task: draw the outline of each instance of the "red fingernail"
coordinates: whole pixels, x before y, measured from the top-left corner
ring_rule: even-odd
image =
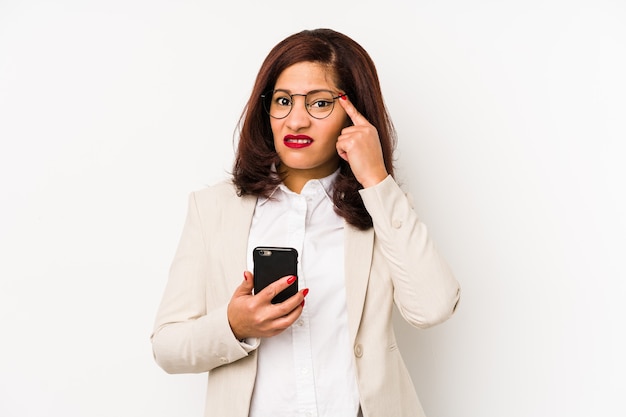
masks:
[[[306,297],[309,292],[309,289],[307,288],[306,287],[303,291],[303,296]]]
[[[303,300],[301,304],[302,309],[303,308],[305,303],[305,300]]]
[[[290,276],[287,280],[287,283],[290,284],[291,284],[296,281],[296,276],[292,276],[294,275]]]
[[[347,100],[347,96],[348,95],[344,94],[339,97],[343,100]]]

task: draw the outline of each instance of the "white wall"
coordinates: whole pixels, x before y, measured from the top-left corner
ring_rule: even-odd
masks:
[[[624,416],[624,320],[626,207],[624,154],[626,102],[626,5],[621,1],[390,1],[310,2],[288,10],[289,2],[225,2],[219,6],[192,0],[0,1],[0,416],[31,416],[201,416],[205,375],[167,375],[153,363],[148,337],[184,219],[187,193],[222,178],[231,165],[233,130],[263,57],[278,40],[302,28],[333,27],[357,39],[377,62],[386,99],[399,132],[398,177],[416,197],[418,209],[463,285],[463,298],[457,315],[439,327],[420,332],[398,322],[400,344],[429,417]]]

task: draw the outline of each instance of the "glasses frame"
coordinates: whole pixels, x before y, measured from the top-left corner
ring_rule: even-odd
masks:
[[[317,120],[322,120],[327,118],[331,115],[334,110],[336,100],[346,95],[342,93],[334,97],[334,92],[330,90],[322,89],[312,90],[305,94],[291,94],[286,90],[280,89],[271,90],[261,95],[263,103],[263,107],[267,114],[272,118],[280,120],[285,118],[289,116],[292,111],[294,107],[294,97],[299,96],[304,97],[304,103],[305,109],[310,116]],[[322,117],[318,117],[314,115],[309,111],[309,107],[307,104],[306,97],[311,93],[327,92],[330,93],[332,100],[332,107],[328,114]],[[267,99],[272,97],[276,91],[283,92],[290,97],[291,101],[290,109],[285,116],[281,117],[273,116],[270,112],[266,103]],[[271,102],[269,105],[271,106]]]

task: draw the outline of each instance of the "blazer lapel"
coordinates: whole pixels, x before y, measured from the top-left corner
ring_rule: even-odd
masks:
[[[354,343],[360,324],[368,283],[373,251],[374,237],[374,232],[373,227],[366,231],[361,231],[346,223],[345,228],[345,276],[347,300],[348,323],[350,332],[351,342]]]

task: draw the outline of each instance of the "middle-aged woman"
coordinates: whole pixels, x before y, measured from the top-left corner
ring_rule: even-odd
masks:
[[[394,180],[392,158],[395,134],[384,105],[376,69],[367,52],[352,39],[331,29],[320,29],[292,34],[274,47],[263,62],[242,119],[232,179],[190,194],[187,219],[158,313],[151,343],[157,363],[169,373],[209,372],[205,415],[224,417],[309,416],[422,417],[421,406],[397,346],[391,319],[394,303],[404,319],[421,329],[443,322],[453,314],[459,298],[459,286],[404,192]],[[288,275],[253,295],[252,249],[258,246],[290,246],[299,251],[298,280]],[[270,303],[275,295],[292,284],[300,286],[296,294],[279,304]]]

